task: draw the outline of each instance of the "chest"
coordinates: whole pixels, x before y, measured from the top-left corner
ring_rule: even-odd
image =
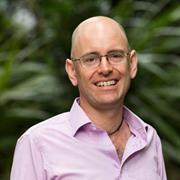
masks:
[[[111,135],[110,138],[115,148],[120,161],[121,161],[125,148],[129,138],[130,138],[131,134],[130,130],[127,125],[122,131],[118,131],[117,133]]]
[[[150,180],[154,179],[159,180],[156,176],[157,176],[157,155],[155,151],[151,152],[146,148],[142,148],[142,146],[136,145],[136,141],[130,138],[124,149],[124,154],[122,160],[120,161],[115,148],[109,137],[100,137],[98,136],[96,140],[87,138],[83,140],[78,140],[73,138],[65,137],[61,138],[61,143],[58,143],[58,140],[53,142],[50,146],[44,142],[43,154],[44,164],[44,170],[46,173],[47,180],[77,180],[81,179],[92,180],[97,180],[101,179],[106,180],[144,180],[142,173],[143,171],[148,176],[145,180]]]

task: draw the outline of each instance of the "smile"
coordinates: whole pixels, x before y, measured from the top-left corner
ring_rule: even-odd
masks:
[[[96,86],[101,87],[108,86],[112,86],[116,84],[118,82],[115,80],[112,80],[108,81],[103,81],[96,83]]]

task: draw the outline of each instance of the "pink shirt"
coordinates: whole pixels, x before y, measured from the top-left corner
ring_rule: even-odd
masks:
[[[128,109],[124,107],[124,116],[131,130],[131,136],[128,141],[121,162],[118,158],[115,148],[106,132],[102,129],[96,128],[79,105],[76,100],[75,100],[70,112],[68,112],[55,116],[32,127],[21,136],[18,141],[16,146],[12,168],[11,175],[11,180],[166,180],[166,176],[160,140],[155,130],[149,125],[145,123]]]

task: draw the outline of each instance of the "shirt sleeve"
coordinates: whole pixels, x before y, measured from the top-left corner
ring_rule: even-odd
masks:
[[[164,160],[163,155],[161,141],[158,135],[157,136],[157,147],[158,161],[158,171],[161,178],[161,180],[167,180],[167,178],[166,173]]]
[[[42,180],[46,178],[44,178],[43,169],[43,160],[42,155],[38,146],[37,142],[27,135],[23,135],[18,141],[16,145],[13,161],[11,172],[10,180]]]

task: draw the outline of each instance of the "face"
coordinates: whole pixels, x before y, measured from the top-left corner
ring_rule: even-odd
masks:
[[[133,49],[128,57],[124,57],[124,61],[119,64],[115,66],[110,64],[104,56],[102,59],[100,65],[96,68],[91,68],[93,69],[83,67],[79,61],[73,62],[69,58],[66,62],[66,70],[73,85],[78,86],[80,95],[80,102],[81,106],[85,109],[92,108],[99,109],[103,109],[118,108],[123,105],[124,99],[127,92],[130,84],[130,80],[135,77],[137,69],[137,60],[136,53]],[[86,54],[90,53],[95,52],[101,55],[104,55],[114,50],[122,50],[128,53],[127,42],[124,34],[117,24],[113,22],[105,21],[103,22],[99,22],[95,24],[90,22],[81,27],[74,42],[73,57],[78,58]]]

